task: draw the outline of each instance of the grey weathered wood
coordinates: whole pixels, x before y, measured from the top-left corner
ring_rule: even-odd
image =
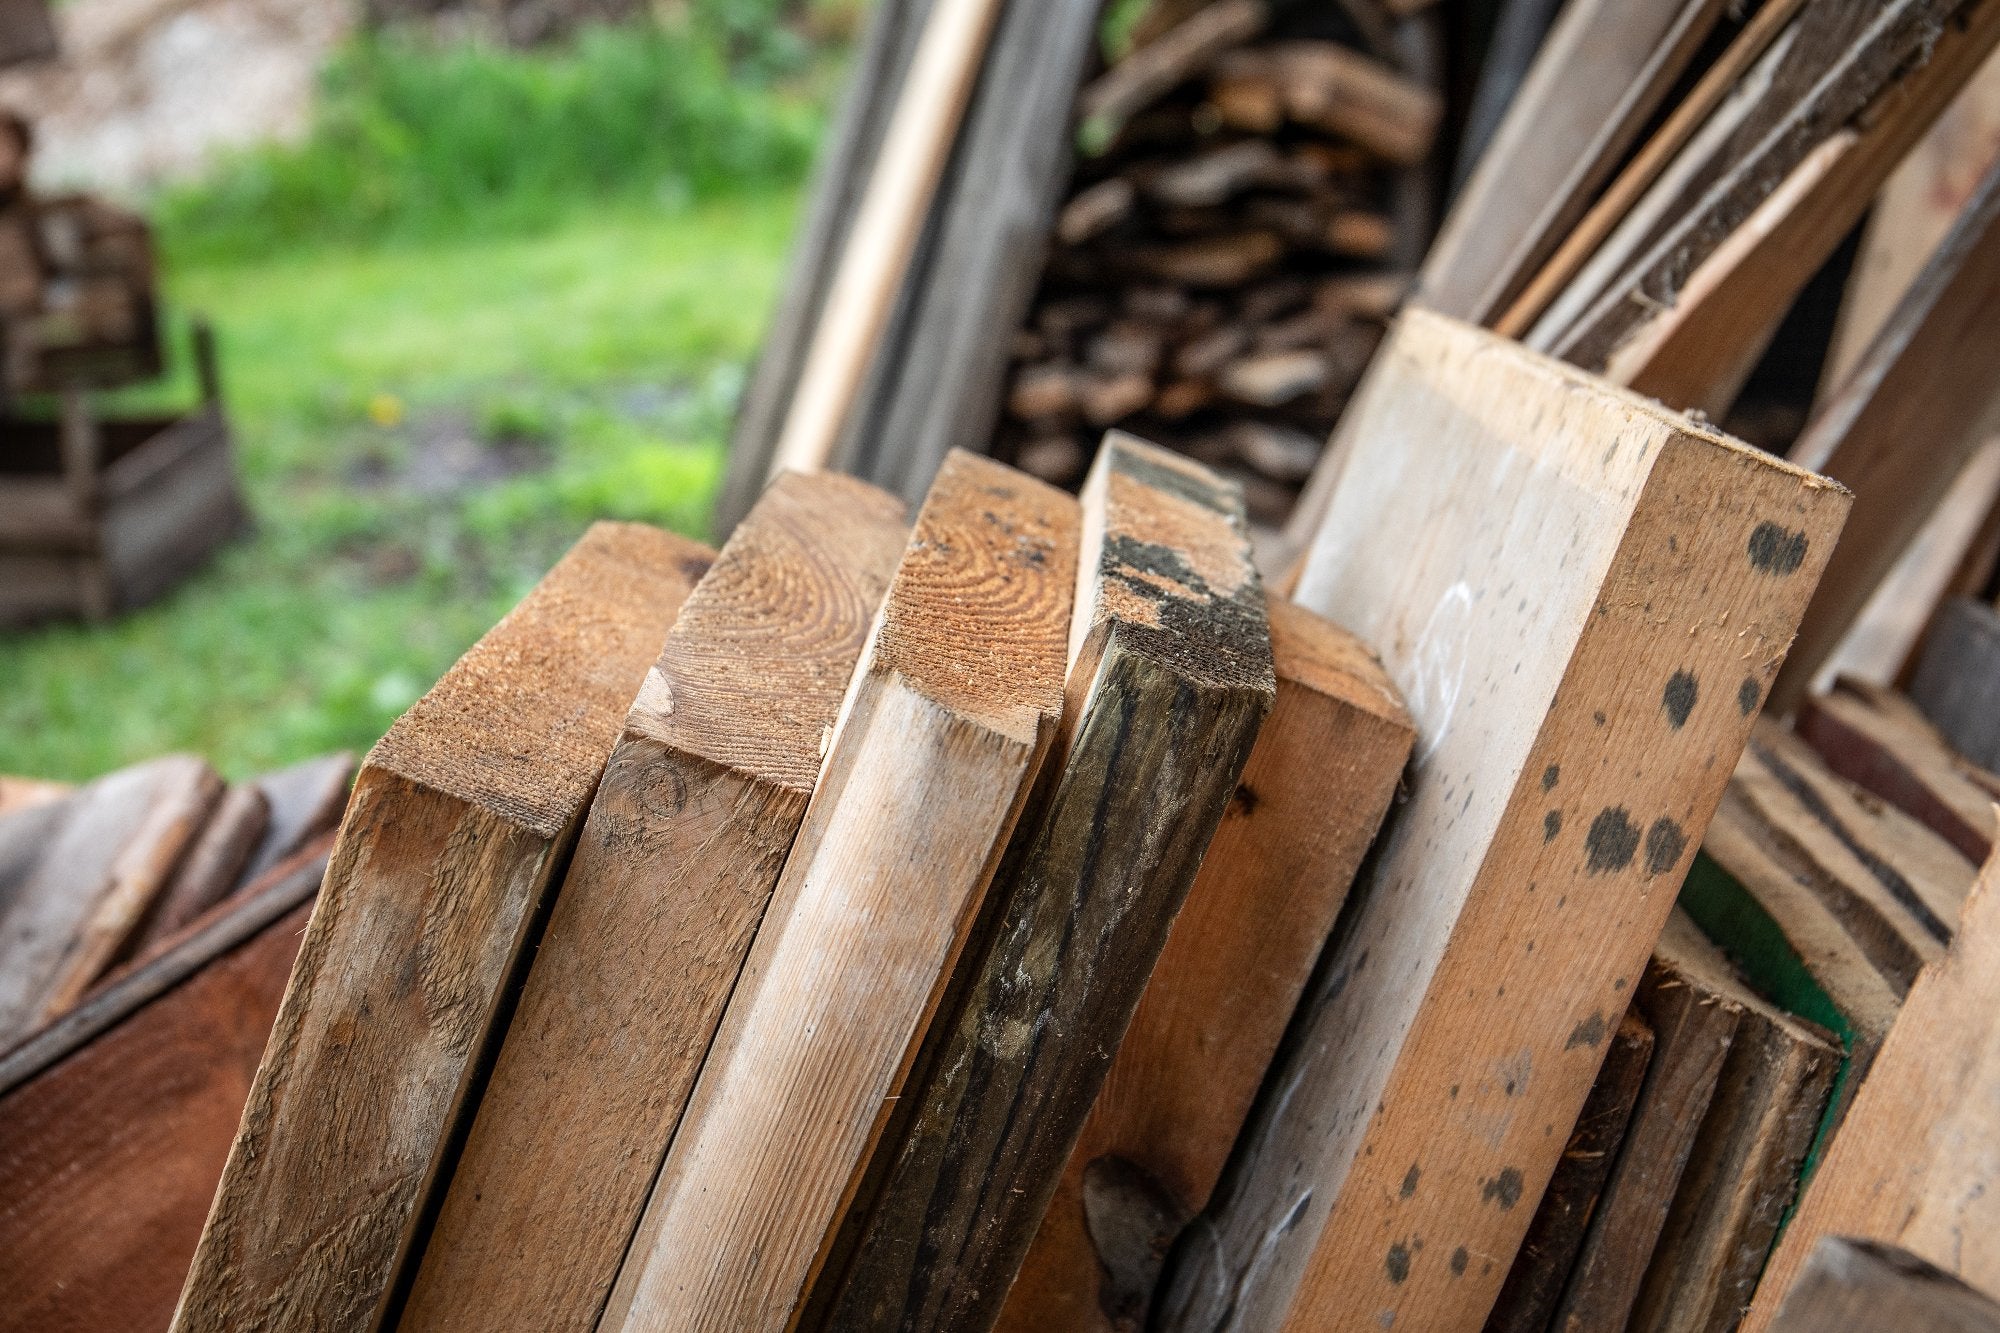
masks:
[[[1910,698],[1959,753],[1987,770],[2000,770],[2000,616],[1990,604],[1963,598],[1950,600],[1940,610],[1929,631],[1909,690]]]
[[[1452,175],[1454,188],[1462,189],[1515,101],[1556,18],[1561,0],[1505,0],[1499,10],[1461,133],[1458,155]]]
[[[1085,522],[1066,709],[1069,730],[996,878],[985,949],[967,949],[956,1012],[937,1029],[903,1095],[907,1120],[884,1141],[893,1158],[872,1208],[856,1215],[851,1264],[828,1266],[825,1327],[980,1330],[996,1318],[1244,764],[1275,690],[1261,584],[1251,560],[1240,493],[1192,461],[1115,433],[1107,438],[1083,495]]]
[[[265,798],[270,812],[264,835],[238,878],[238,886],[247,885],[320,834],[338,827],[358,761],[352,752],[340,751],[310,759],[257,777],[252,781]]]
[[[2000,1303],[1907,1251],[1885,1243],[1826,1235],[1817,1242],[1804,1268],[1770,1326],[1771,1333],[1855,1333],[1859,1330],[1922,1330],[1926,1333],[2000,1333]]]

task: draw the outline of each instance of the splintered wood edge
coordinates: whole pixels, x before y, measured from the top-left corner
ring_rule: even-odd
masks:
[[[945,710],[1026,745],[1038,745],[1044,727],[1061,713],[1066,639],[1077,560],[1078,504],[1070,495],[992,460],[955,448],[947,456],[918,516],[860,670],[899,678],[903,685]]]
[[[558,838],[587,805],[621,723],[682,602],[709,566],[714,554],[697,542],[641,524],[597,522],[536,587],[398,720],[370,752],[365,765],[481,807],[548,840]]]
[[[1200,464],[1117,430],[1107,433],[1083,490],[1078,589],[1068,636],[1068,653],[1072,672],[1085,656],[1085,644],[1096,630],[1115,629],[1123,646],[1210,688],[1274,692],[1275,686],[1263,587],[1251,554],[1241,489]]]
[[[841,474],[786,472],[775,478],[717,555],[714,565],[689,596],[624,723],[626,735],[643,737],[784,787],[809,793],[818,774],[830,726],[852,675],[852,668],[906,544],[905,507],[898,497]]]
[[[1766,1001],[1745,982],[1721,950],[1686,913],[1676,907],[1657,942],[1653,956],[1658,965],[1676,979],[1698,984],[1719,1000],[1745,1012],[1754,1014],[1806,1044],[1828,1045],[1838,1052],[1840,1041],[1825,1030]]]

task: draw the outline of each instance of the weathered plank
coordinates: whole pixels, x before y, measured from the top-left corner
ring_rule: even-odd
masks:
[[[303,863],[279,873],[204,929],[93,998],[0,1065],[0,1285],[0,1330],[118,1333],[167,1325],[292,964],[326,857],[324,845]]]
[[[844,476],[787,474],[774,480],[687,601],[627,718],[589,813],[422,1260],[402,1321],[413,1329],[593,1329],[799,825],[819,769],[821,748],[906,538],[899,501]]]
[[[357,766],[354,754],[342,751],[316,757],[258,777],[252,782],[264,796],[270,811],[265,833],[239,877],[239,887],[252,882],[323,833],[338,828]]]
[[[1654,1052],[1654,1034],[1645,1021],[1629,1010],[1611,1037],[1603,1065],[1556,1168],[1486,1324],[1489,1333],[1542,1333],[1549,1325],[1571,1275],[1606,1182],[1621,1147]]]
[[[1431,1330],[1480,1327],[1550,1173],[1594,1079],[1614,1016],[1623,1009],[1751,722],[1739,699],[1772,677],[1845,508],[1840,490],[1519,346],[1423,310],[1406,311],[1331,447],[1332,502],[1306,563],[1297,598],[1378,646],[1419,727],[1413,781],[1332,967],[1297,1023],[1303,1036],[1266,1085],[1286,1089],[1251,1125],[1202,1246],[1176,1271],[1170,1328],[1370,1328],[1387,1319]]]
[[[1882,1243],[1823,1235],[1815,1245],[1803,1271],[1771,1325],[1773,1333],[1848,1333],[1855,1329],[1921,1329],[1933,1333],[2000,1333],[2000,1304],[1954,1277],[1906,1251]]]
[[[222,793],[222,781],[205,762],[190,756],[168,756],[105,775],[66,798],[0,817],[0,1048],[7,1047],[75,1004],[104,973],[155,900]]]
[[[1744,1333],[1759,1333],[1768,1326],[1820,1236],[1838,1234],[1892,1242],[1982,1288],[2000,1288],[2000,1195],[1993,1176],[2000,1157],[2000,967],[2000,863],[1989,859],[1968,901],[1947,957],[1920,977],[1839,1134],[1835,1136],[1769,1265],[1743,1326]]]
[[[1684,917],[1676,915],[1661,943],[1662,954],[1701,974],[1740,1009],[1735,1036],[1628,1326],[1632,1333],[1726,1332],[1733,1329],[1755,1285],[1780,1222],[1795,1195],[1800,1168],[1815,1137],[1840,1060],[1840,1045],[1831,1035],[1768,1004],[1730,976],[1729,965]]]
[[[1018,1333],[1054,1328],[1111,1333],[1126,1321],[1142,1323],[1172,1234],[1206,1205],[1281,1037],[1392,797],[1414,738],[1408,715],[1372,653],[1354,636],[1292,602],[1268,603],[1277,697],[1245,767],[1238,792],[1218,828],[1002,1311],[998,1327]],[[1157,1232],[1111,1223],[1151,1201],[1158,1206]],[[1136,1247],[1120,1243],[1135,1230],[1156,1243]],[[1144,1189],[1119,1188],[1122,1177],[1141,1181]]]
[[[795,1319],[895,1101],[1049,744],[1062,700],[1063,660],[1076,576],[1077,504],[1062,493],[986,459],[954,451],[924,505],[843,708],[803,823],[600,1324],[603,1329],[782,1329]]]
[[[379,1321],[450,1137],[467,1109],[462,1100],[525,936],[583,816],[623,718],[687,593],[712,557],[698,544],[636,524],[596,524],[542,582],[392,727],[364,764],[305,940],[174,1318],[175,1329],[365,1329]]]
[[[1868,598],[1944,495],[1963,463],[1989,433],[1980,423],[1993,399],[1989,368],[2000,353],[2000,166],[1984,178],[1973,200],[1840,392],[1820,410],[1789,453],[1791,460],[1842,481],[1856,492],[1855,510],[1771,696],[1771,707],[1789,712],[1802,700],[1821,663],[1831,655]]]
[[[254,784],[239,784],[226,790],[124,953],[140,957],[236,890],[251,857],[267,831],[270,812],[269,802]]]
[[[1926,639],[1909,691],[1911,700],[1959,753],[1987,770],[2000,769],[2000,615],[1991,604],[1960,597],[1943,605]],[[1981,825],[1990,832],[1991,815]]]
[[[1550,1329],[1555,1333],[1585,1333],[1625,1327],[1734,1037],[1741,1008],[1686,953],[1654,953],[1634,1001],[1655,1033],[1654,1054],[1640,1098]],[[1694,929],[1671,918],[1663,936]]]
[[[880,1189],[853,1212],[851,1263],[829,1266],[819,1296],[830,1328],[979,1329],[994,1323],[1203,856],[1226,809],[1275,690],[1262,588],[1250,555],[1240,491],[1195,462],[1114,431],[1106,437],[1082,494],[1083,523],[1063,736],[996,882],[981,945],[967,952],[952,1002],[906,1086]]]

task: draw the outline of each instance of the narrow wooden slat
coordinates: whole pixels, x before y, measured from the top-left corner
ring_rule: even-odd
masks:
[[[1991,604],[1960,597],[1945,604],[1931,630],[1910,686],[1910,698],[1957,751],[1989,771],[2000,767],[2000,615]],[[1981,826],[1991,831],[1991,816]]]
[[[137,957],[147,952],[226,897],[236,888],[242,875],[267,830],[270,813],[269,801],[254,784],[233,785],[224,793],[126,952]]]
[[[364,763],[323,888],[174,1318],[175,1329],[366,1329],[379,1321],[447,1143],[464,1113],[463,1098],[529,926],[584,814],[624,716],[683,601],[712,558],[699,544],[636,524],[596,524],[542,582],[389,730]]]
[[[1773,676],[1846,507],[1839,489],[1493,335],[1421,310],[1406,311],[1336,439],[1333,499],[1299,584],[1298,599],[1377,644],[1419,727],[1410,800],[1396,818],[1326,981],[1297,1022],[1304,1037],[1267,1086],[1285,1089],[1247,1130],[1234,1180],[1175,1279],[1170,1329],[1210,1328],[1230,1309],[1243,1327],[1368,1328],[1383,1320],[1442,1332],[1481,1326],[1551,1171],[1599,1068],[1603,1042],[1626,1003],[1751,722],[1738,700]]]
[[[734,533],[683,608],[613,750],[423,1258],[402,1322],[411,1329],[593,1329],[808,803],[825,739],[905,539],[900,503],[844,476],[789,474],[776,479]]]
[[[1004,1307],[998,1327],[1018,1333],[1054,1328],[1115,1333],[1114,1316],[1142,1322],[1166,1247],[1120,1246],[1129,1231],[1108,1226],[1118,1214],[1157,1199],[1161,1228],[1176,1229],[1204,1208],[1368,845],[1388,808],[1414,738],[1410,722],[1393,687],[1365,645],[1330,622],[1290,602],[1268,605],[1277,693],[1232,803],[1216,833]],[[1105,1188],[1101,1182],[1115,1169],[1147,1188]]]
[[[818,785],[600,1324],[601,1329],[782,1330],[794,1319],[857,1186],[1028,793],[1058,717],[1076,567],[1077,507],[1068,496],[990,461],[955,451],[927,499],[841,712]]]
[[[357,765],[354,754],[343,751],[320,756],[257,777],[253,783],[266,799],[269,816],[264,836],[239,877],[239,886],[249,884],[322,833],[338,828]]]
[[[983,948],[967,953],[960,993],[906,1083],[881,1189],[855,1213],[852,1262],[826,1270],[826,1327],[973,1330],[991,1327],[1033,1237],[1215,829],[1221,821],[1275,690],[1261,584],[1251,560],[1240,491],[1194,462],[1116,432],[1106,437],[1083,492],[1083,535],[1062,739],[995,884]],[[1020,1032],[1021,1040],[995,1043],[995,1032]]]
[[[1744,1333],[1766,1330],[1821,1235],[1839,1234],[1891,1242],[1986,1290],[2000,1287],[2000,1192],[1993,1177],[2000,1155],[2000,951],[2000,862],[1988,861],[1969,899],[1947,958],[1920,977],[1840,1133],[1834,1138],[1768,1267],[1743,1325]]]
[[[1553,1333],[1585,1333],[1625,1327],[1734,1037],[1742,1007],[1683,956],[1654,954],[1634,999],[1655,1033],[1654,1055],[1624,1140],[1551,1326]],[[1676,928],[1671,919],[1665,934],[1694,929],[1688,923]]]
[[[1895,1246],[1825,1235],[1815,1245],[1802,1274],[1771,1325],[1773,1333],[1847,1333],[1855,1329],[1922,1329],[1934,1333],[2000,1333],[2000,1304],[1947,1273]]]

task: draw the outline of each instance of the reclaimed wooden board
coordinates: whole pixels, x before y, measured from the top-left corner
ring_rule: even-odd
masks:
[[[288,976],[325,863],[325,846],[304,864],[286,869],[257,893],[238,901],[210,925],[94,997],[62,1023],[0,1064],[0,1271],[0,1328],[12,1333],[111,1333],[162,1328],[169,1320]]]
[[[466,1086],[493,1037],[492,1022],[530,926],[577,831],[624,716],[683,601],[712,558],[706,547],[642,525],[599,523],[373,747],[357,783],[318,903],[173,1320],[175,1329],[372,1329],[381,1319],[450,1138],[462,1123]]]
[[[1991,604],[1960,597],[1944,604],[1930,629],[1910,685],[1910,700],[1964,758],[1990,771],[2000,769],[2000,615]],[[1990,814],[1981,827],[1991,830]]]
[[[1550,1327],[1553,1333],[1584,1333],[1625,1327],[1734,1037],[1741,1009],[1730,997],[1734,977],[1717,980],[1699,964],[1707,952],[1673,948],[1673,941],[1697,929],[1677,910],[1662,933],[1669,947],[1656,951],[1636,992],[1635,1005],[1655,1033],[1654,1055],[1618,1156]]]
[[[1840,1044],[1832,1035],[1769,1004],[1730,976],[1729,964],[1698,932],[1683,928],[1661,944],[1707,978],[1740,1009],[1734,1039],[1663,1229],[1628,1327],[1631,1333],[1729,1333],[1755,1287],[1780,1222],[1795,1196],[1800,1170],[1816,1134],[1840,1060]]]
[[[1777,1249],[1742,1326],[1745,1333],[1767,1329],[1819,1237],[1835,1233],[1894,1243],[1984,1289],[2000,1287],[2000,1199],[1993,1177],[2000,1150],[2000,935],[2000,862],[1988,860],[1970,897],[1946,959],[1920,977],[1840,1133],[1833,1139]]]
[[[1075,585],[1078,510],[1072,498],[994,462],[954,451],[925,503],[858,668],[802,825],[599,1326],[604,1329],[784,1330],[796,1317],[875,1147],[1049,745],[1062,704],[1064,647]]]
[[[880,1188],[852,1212],[852,1261],[828,1267],[816,1300],[830,1329],[984,1329],[995,1321],[1242,771],[1275,689],[1262,586],[1251,559],[1241,492],[1193,461],[1114,431],[1105,438],[1082,494],[1083,521],[1063,734],[992,891],[993,905],[978,948],[967,951],[953,1000],[905,1086]],[[996,1032],[1034,1033],[1031,1039],[996,1043]]]
[[[0,1049],[10,1046],[72,1006],[100,979],[165,885],[221,795],[224,783],[205,762],[190,756],[166,756],[105,775],[64,799],[0,817]]]
[[[1489,1333],[1541,1333],[1548,1328],[1568,1282],[1614,1162],[1618,1156],[1654,1051],[1654,1033],[1641,1017],[1628,1010],[1608,1043],[1605,1061],[1544,1194],[1485,1327]]]
[[[595,1326],[801,820],[820,767],[821,749],[906,538],[901,503],[867,485],[832,474],[775,478],[690,596],[624,722],[434,1226],[401,1321],[407,1328],[589,1330]]]
[[[1011,1333],[1056,1329],[1110,1333],[1129,1324],[1143,1325],[1166,1249],[1181,1225],[1204,1209],[1365,853],[1390,805],[1414,739],[1408,714],[1371,651],[1354,636],[1292,602],[1273,600],[1268,606],[1277,694],[1231,803],[1205,856],[996,1326]],[[1133,1228],[1123,1217],[1150,1204],[1158,1211],[1154,1228]],[[1123,1243],[1136,1231],[1148,1244]]]
[[[1814,1246],[1804,1270],[1771,1325],[1773,1333],[1843,1333],[1855,1329],[1920,1329],[1935,1333],[2000,1333],[2000,1304],[1944,1271],[1899,1248],[1878,1242],[1823,1235]]]
[[[1394,821],[1334,963],[1297,1022],[1303,1037],[1266,1084],[1287,1090],[1253,1120],[1201,1246],[1174,1273],[1167,1328],[1378,1328],[1382,1319],[1439,1331],[1481,1326],[1547,1180],[1596,1074],[1614,1017],[1625,1007],[1751,721],[1740,701],[1772,678],[1845,508],[1840,489],[1494,335],[1421,310],[1406,311],[1329,451],[1331,506],[1307,559],[1297,599],[1377,645],[1419,728],[1410,800]]]
[[[235,891],[250,858],[268,828],[270,803],[254,784],[239,784],[226,789],[132,940],[121,952],[126,957],[142,956]]]
[[[1969,206],[1843,388],[1815,417],[1787,455],[1796,463],[1833,477],[1855,490],[1855,512],[1809,611],[1786,667],[1771,694],[1770,707],[1788,713],[1802,701],[1821,663],[1830,656],[1875,588],[1948,490],[1958,470],[1989,433],[1979,424],[1991,396],[1987,373],[2000,350],[2000,166],[1989,172]]]

